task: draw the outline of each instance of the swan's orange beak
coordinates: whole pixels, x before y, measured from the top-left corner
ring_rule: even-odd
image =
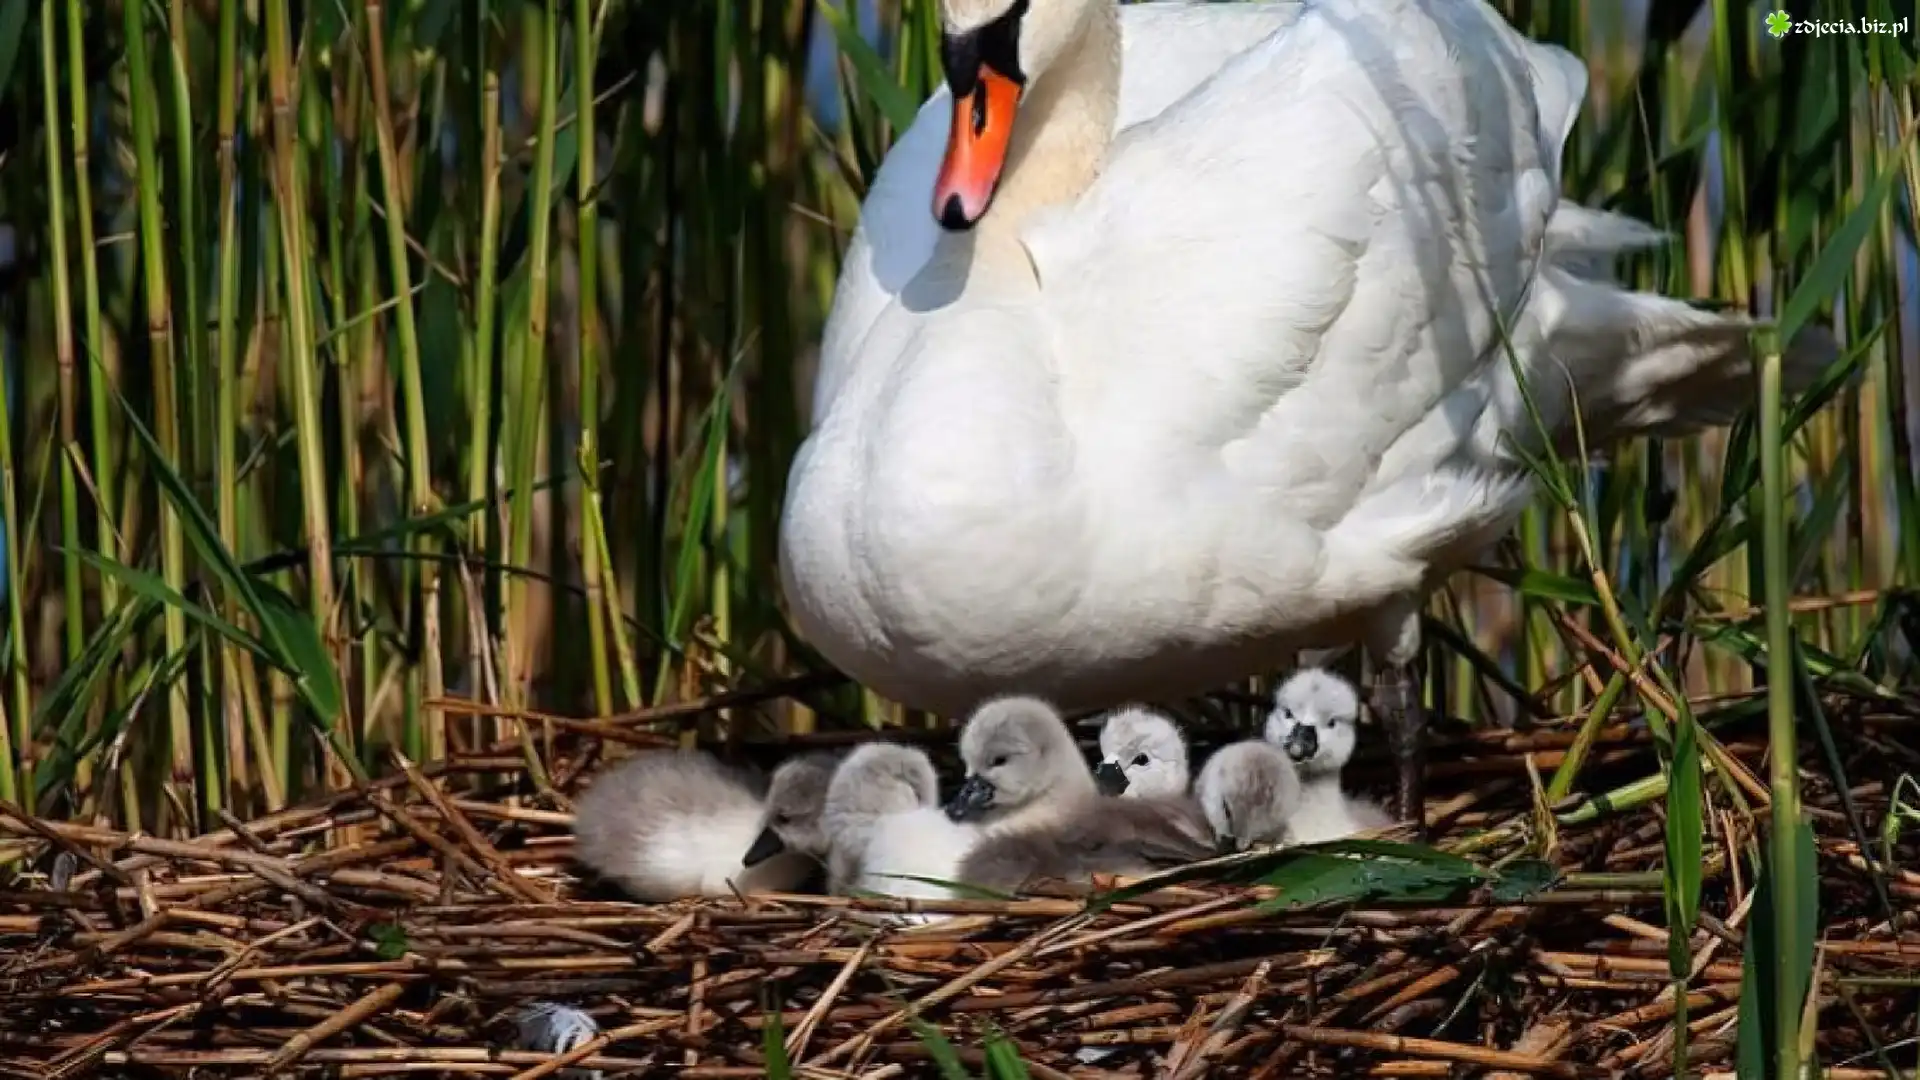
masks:
[[[941,225],[950,230],[965,230],[976,224],[989,208],[1005,163],[1015,116],[1022,90],[1020,83],[982,64],[969,92],[954,95],[954,111],[945,155],[934,185],[933,213]]]

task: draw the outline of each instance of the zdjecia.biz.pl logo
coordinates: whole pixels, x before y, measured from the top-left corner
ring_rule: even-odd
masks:
[[[1817,37],[1851,35],[1885,35],[1906,36],[1912,33],[1913,21],[1911,16],[1894,19],[1796,19],[1784,11],[1773,11],[1765,16],[1764,27],[1771,37],[1780,38],[1790,35],[1804,35]]]

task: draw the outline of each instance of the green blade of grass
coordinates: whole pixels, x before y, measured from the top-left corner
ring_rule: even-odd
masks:
[[[918,109],[910,96],[895,80],[882,59],[860,32],[856,14],[827,0],[818,0],[818,9],[833,31],[839,48],[854,66],[861,87],[887,120],[896,137],[912,124]]]

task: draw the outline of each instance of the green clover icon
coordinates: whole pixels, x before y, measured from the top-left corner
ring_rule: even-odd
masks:
[[[1777,39],[1784,36],[1791,27],[1792,19],[1788,12],[1781,10],[1776,10],[1767,15],[1765,19],[1765,26],[1769,35]]]

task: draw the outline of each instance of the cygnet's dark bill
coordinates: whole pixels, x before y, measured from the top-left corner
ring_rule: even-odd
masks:
[[[750,868],[786,851],[785,842],[771,826],[766,826],[759,834],[742,859],[742,866]]]
[[[1120,765],[1112,761],[1102,761],[1092,770],[1097,790],[1104,796],[1119,796],[1125,793],[1129,785],[1129,779]]]
[[[946,803],[944,810],[949,819],[956,822],[962,822],[978,818],[994,805],[996,790],[993,784],[983,776],[974,775],[967,778],[952,798]]]
[[[1309,724],[1298,724],[1285,738],[1283,748],[1296,763],[1305,762],[1314,757],[1318,748],[1317,730]]]

